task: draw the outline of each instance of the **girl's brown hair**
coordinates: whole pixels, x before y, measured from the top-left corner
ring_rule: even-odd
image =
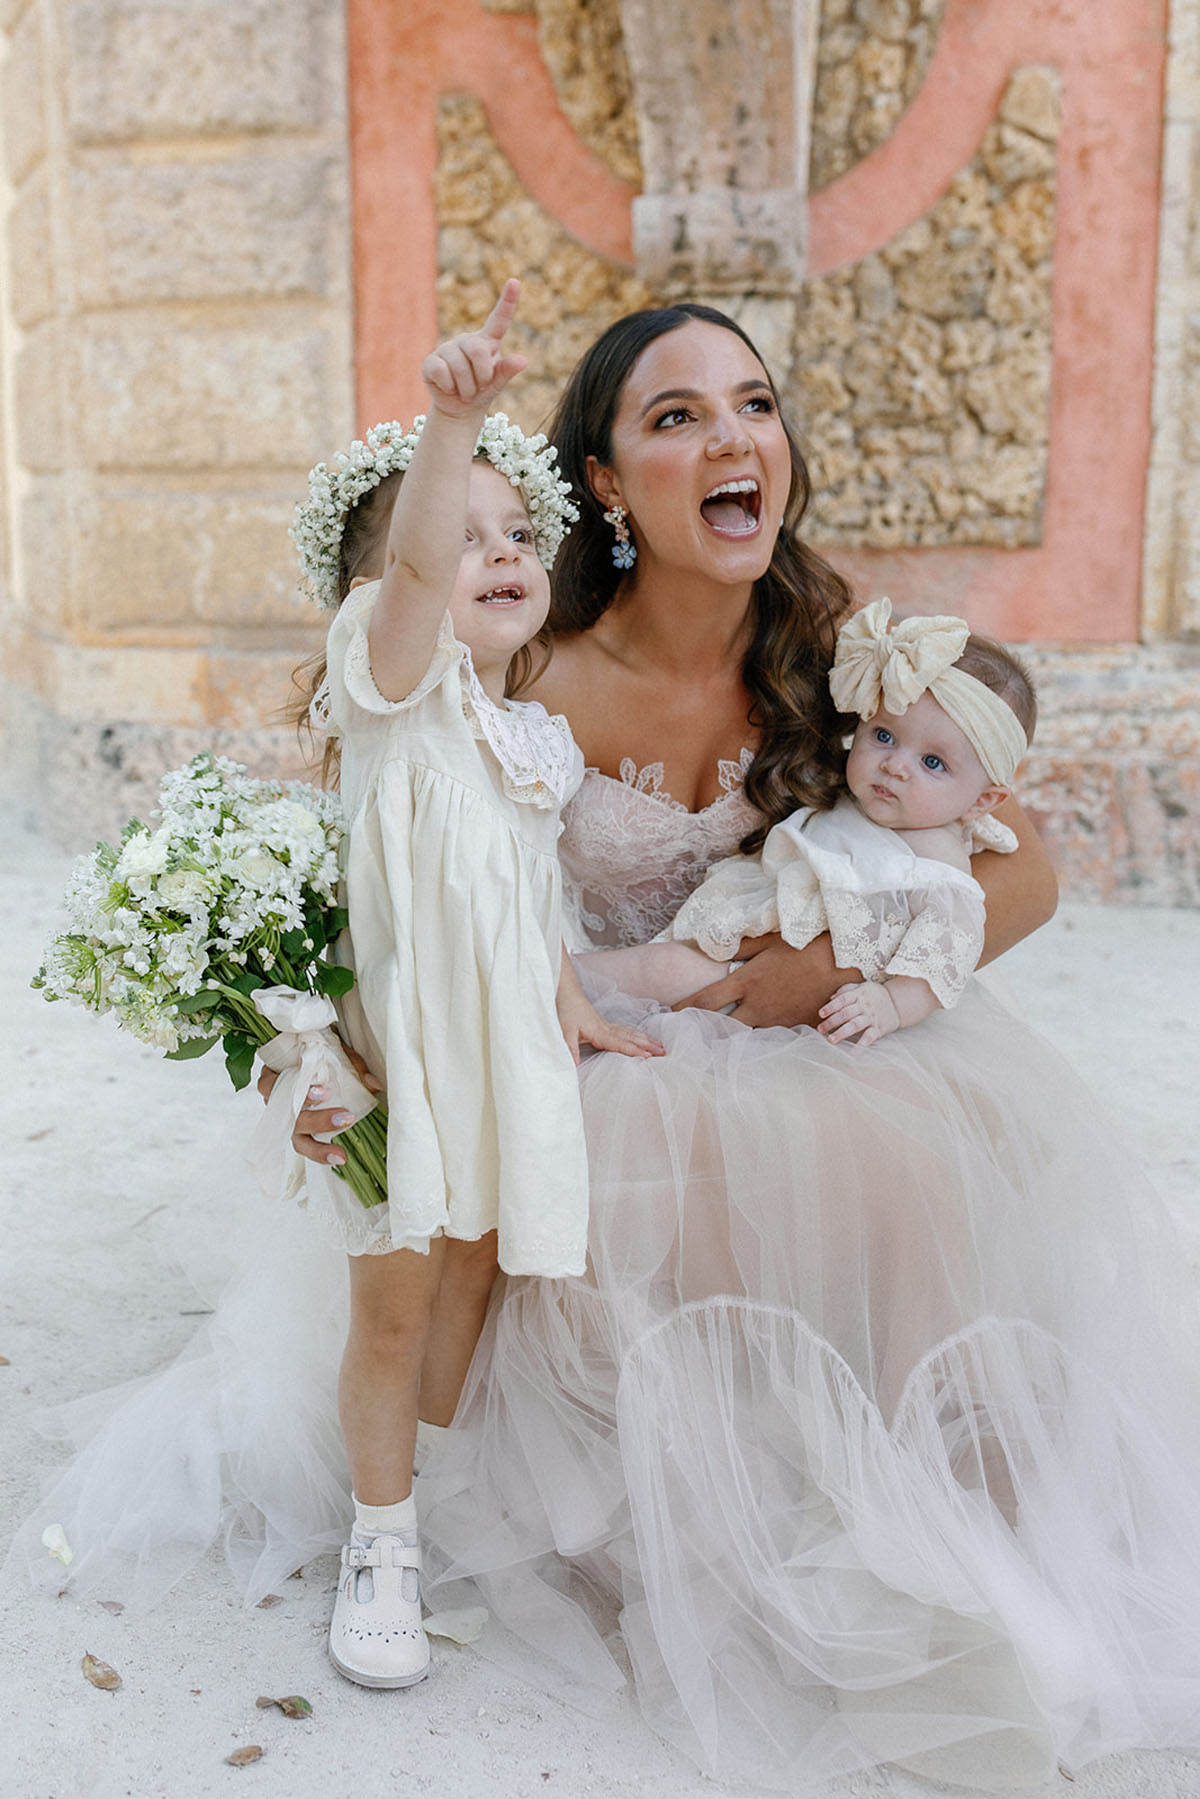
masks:
[[[761,730],[763,741],[745,777],[744,791],[763,819],[739,846],[746,854],[758,849],[771,826],[802,806],[828,809],[839,791],[840,727],[826,683],[837,629],[852,602],[848,583],[796,536],[812,492],[808,472],[794,433],[783,420],[793,468],[788,503],[768,569],[752,588],[752,635],[742,662],[742,678],[751,700],[747,722]],[[612,461],[612,427],[626,381],[640,354],[657,338],[697,320],[731,331],[762,361],[750,337],[727,315],[704,305],[687,303],[630,314],[614,323],[585,354],[572,375],[548,431],[565,478],[572,483],[581,516],[561,549],[554,568],[550,631],[587,631],[612,604],[623,576],[611,559],[612,533],[603,520],[604,507],[591,490],[587,468],[589,456],[605,467]],[[779,395],[763,369],[777,404]]]

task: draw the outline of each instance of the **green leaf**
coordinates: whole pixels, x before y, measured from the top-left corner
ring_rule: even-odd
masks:
[[[317,990],[329,997],[339,997],[350,991],[354,984],[354,975],[352,970],[340,965],[328,963],[318,963],[315,969],[315,978]]]
[[[183,1061],[197,1058],[205,1054],[214,1046],[219,1039],[215,1037],[190,1039],[182,1043],[173,1051],[165,1052],[167,1059]]]
[[[230,975],[227,984],[242,994],[249,996],[259,989],[268,984],[262,975],[249,969],[239,969],[237,973]]]
[[[349,918],[348,909],[341,907],[337,907],[328,912],[325,917],[325,926],[329,940],[333,939],[349,927]]]
[[[304,929],[298,928],[280,935],[280,949],[283,955],[290,961],[298,957],[302,954],[307,933]]]
[[[190,1016],[212,1010],[219,1004],[221,996],[217,991],[210,989],[201,989],[195,993],[181,997],[175,1004],[175,1010],[179,1015]]]
[[[226,1067],[235,1089],[241,1091],[249,1084],[252,1076],[256,1045],[252,1039],[238,1032],[229,1032],[223,1039]]]

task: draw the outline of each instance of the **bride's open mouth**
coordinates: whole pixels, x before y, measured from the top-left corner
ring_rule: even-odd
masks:
[[[758,532],[761,515],[761,495],[757,479],[747,478],[723,483],[713,488],[701,502],[700,512],[707,526],[721,535],[732,537],[748,536]]]
[[[494,606],[517,604],[525,599],[524,589],[517,585],[506,585],[497,587],[477,596],[477,603]]]

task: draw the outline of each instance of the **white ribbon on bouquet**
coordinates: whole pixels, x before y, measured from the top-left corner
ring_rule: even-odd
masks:
[[[344,1109],[360,1120],[377,1104],[378,1097],[365,1087],[332,1027],[336,1022],[336,1009],[329,998],[283,986],[258,989],[252,996],[255,1008],[279,1033],[256,1052],[279,1075],[250,1146],[249,1160],[264,1189],[274,1195],[295,1198],[306,1185],[310,1165],[295,1153],[291,1140],[299,1112],[305,1108],[308,1089],[316,1084],[324,1089],[323,1109]]]

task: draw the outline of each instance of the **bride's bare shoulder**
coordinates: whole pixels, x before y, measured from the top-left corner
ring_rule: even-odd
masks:
[[[556,635],[553,641],[553,653],[532,684],[523,690],[522,697],[539,700],[549,711],[569,713],[577,710],[595,681],[601,666],[607,660],[593,632]]]

